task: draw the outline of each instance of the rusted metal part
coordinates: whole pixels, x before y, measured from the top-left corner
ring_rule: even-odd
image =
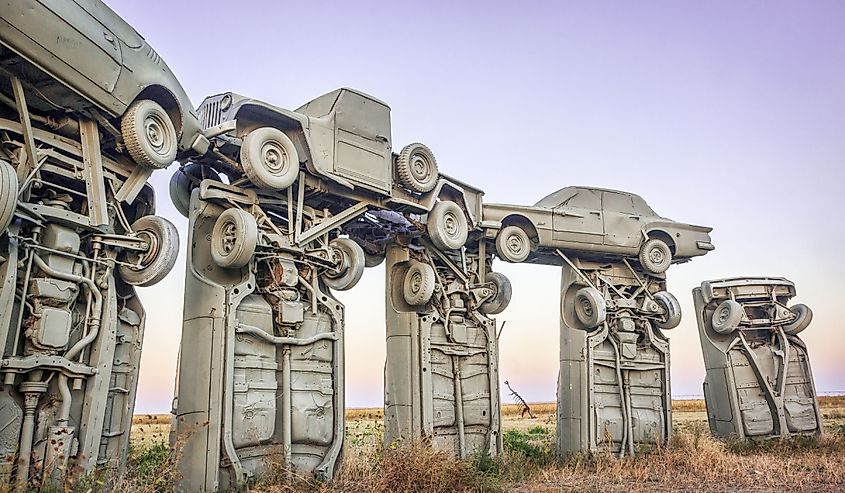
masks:
[[[520,414],[522,418],[527,413],[531,419],[536,419],[536,418],[527,402],[514,390],[512,388],[507,380],[503,382],[507,387],[509,392],[515,403],[517,403],[520,407]]]

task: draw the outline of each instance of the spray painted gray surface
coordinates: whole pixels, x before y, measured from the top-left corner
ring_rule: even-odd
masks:
[[[152,286],[171,270],[178,250],[176,227],[156,215],[153,190],[143,182],[150,172],[123,158],[112,159],[101,153],[100,130],[96,122],[81,117],[60,136],[29,102],[39,100],[28,84],[10,76],[1,80],[13,89],[13,95],[0,110],[0,218],[3,229],[0,240],[0,339],[4,351],[0,371],[5,386],[0,398],[0,410],[4,423],[0,448],[2,479],[22,491],[29,485],[56,483],[63,478],[106,467],[121,472],[126,458],[143,338],[145,313],[132,286]]]
[[[385,368],[385,442],[386,446],[403,441],[431,438],[434,445],[462,459],[480,451],[495,455],[502,450],[497,336],[495,320],[489,317],[504,310],[510,299],[510,284],[504,276],[489,271],[492,258],[485,251],[485,240],[477,235],[466,246],[444,252],[431,246],[410,248],[393,243],[387,248],[386,281],[387,361]]]
[[[681,314],[677,299],[666,290],[665,273],[672,264],[684,262],[713,250],[708,227],[688,225],[660,217],[637,194],[591,187],[566,187],[547,196],[533,206],[484,204],[482,225],[491,229],[498,258],[509,261],[562,266],[560,314],[560,364],[557,399],[557,448],[561,453],[607,450],[621,456],[633,454],[638,445],[667,443],[671,432],[671,407],[669,342],[664,332],[680,324]]]
[[[711,433],[720,437],[761,438],[821,433],[821,419],[806,346],[798,336],[812,321],[812,311],[805,305],[788,303],[796,295],[794,284],[786,279],[773,277],[750,277],[706,281],[692,291],[706,371],[704,391]]]
[[[329,291],[351,289],[358,281],[365,266],[382,262],[387,243],[399,235],[426,236],[442,248],[461,248],[480,213],[480,192],[465,192],[466,186],[439,174],[432,152],[422,144],[410,144],[394,155],[391,148],[389,107],[375,98],[351,89],[340,89],[310,101],[294,112],[230,93],[205,98],[199,112],[211,144],[209,154],[183,167],[171,180],[171,197],[179,210],[190,215],[191,242],[187,278],[182,348],[206,348],[201,351],[181,351],[174,425],[183,490],[190,491],[228,489],[264,472],[269,462],[290,466],[299,474],[331,479],[343,445],[343,309]],[[423,225],[418,214],[427,215]]]
[[[576,252],[580,258],[599,259],[636,257],[644,270],[653,274],[664,273],[671,264],[689,261],[692,257],[701,256],[714,249],[709,234],[712,228],[685,224],[661,217],[638,195],[628,192],[591,187],[578,187],[570,186],[552,193],[531,206],[504,204],[484,204],[484,220],[500,228],[495,241],[496,250],[500,258],[509,262],[550,263],[555,264],[559,262],[554,250],[559,249]]]
[[[358,279],[343,276],[350,271],[360,277],[364,258],[351,240],[318,239],[307,250],[291,245],[287,228],[268,221],[274,213],[274,203],[264,204],[254,192],[206,180],[194,191],[190,209],[190,231],[184,319],[176,392],[175,429],[177,466],[181,476],[178,487],[182,491],[226,491],[265,471],[267,467],[287,465],[298,472],[331,478],[342,449],[344,425],[343,354],[343,307],[331,294],[326,284],[343,282],[339,289],[349,289]],[[343,265],[339,271],[329,266]]]
[[[676,298],[666,291],[665,278],[646,275],[634,269],[629,262],[592,262],[575,259],[563,266],[561,282],[561,363],[558,381],[557,444],[560,452],[595,451],[610,451],[620,456],[633,455],[636,446],[667,443],[671,432],[671,407],[669,342],[662,331],[674,328],[680,321],[680,312]]]
[[[0,277],[0,343],[3,349],[0,415],[5,425],[0,435],[0,477],[20,490],[105,468],[121,472],[126,460],[146,315],[132,286],[152,286],[172,269],[179,246],[175,227],[155,214],[155,197],[146,182],[154,170],[169,166],[176,157],[205,152],[207,141],[199,132],[199,123],[184,91],[161,59],[131,27],[101,2],[23,1],[6,3],[0,13]]]

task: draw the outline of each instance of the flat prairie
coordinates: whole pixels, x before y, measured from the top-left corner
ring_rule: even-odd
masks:
[[[529,403],[534,418],[522,414],[519,405],[506,405],[502,407],[504,452],[500,457],[477,456],[465,461],[456,460],[421,443],[383,447],[383,409],[347,409],[345,453],[342,470],[331,484],[320,484],[306,478],[289,479],[281,464],[277,472],[249,486],[247,491],[272,493],[318,491],[329,492],[418,492],[441,491],[598,492],[705,491],[741,492],[784,491],[845,491],[845,396],[819,397],[824,427],[822,437],[755,442],[717,440],[709,434],[704,400],[673,400],[673,436],[668,446],[639,450],[636,456],[619,459],[606,454],[579,454],[559,458],[554,452],[555,430],[555,405],[551,403]],[[172,490],[175,473],[167,459],[171,415],[136,415],[133,421],[130,463],[120,489],[129,493]]]

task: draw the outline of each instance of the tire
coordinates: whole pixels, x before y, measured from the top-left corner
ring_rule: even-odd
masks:
[[[665,313],[655,324],[660,328],[666,330],[672,329],[678,326],[681,320],[681,309],[678,301],[676,297],[667,291],[660,291],[653,296],[655,301],[658,303]]]
[[[13,219],[14,214],[17,202],[17,197],[19,190],[19,184],[15,169],[6,161],[0,160],[0,236],[3,235]]]
[[[190,201],[192,191],[199,186],[199,183],[204,179],[210,179],[220,182],[219,174],[210,167],[201,165],[196,163],[189,163],[176,171],[171,177],[169,184],[169,192],[171,199],[177,211],[185,217],[189,217]]]
[[[329,247],[333,249],[337,253],[340,258],[339,272],[335,273],[324,273],[323,280],[325,284],[329,289],[341,291],[350,289],[356,285],[362,277],[366,262],[363,249],[357,243],[350,239],[346,238],[336,238],[329,243]]]
[[[666,271],[672,263],[672,255],[669,247],[663,240],[652,238],[642,244],[639,254],[639,261],[642,267],[651,274],[660,274]]]
[[[606,304],[604,299],[600,292],[596,289],[591,287],[584,287],[577,291],[574,298],[574,307],[576,316],[579,322],[587,329],[594,329],[606,321]]]
[[[270,127],[262,127],[248,133],[243,140],[240,153],[240,162],[249,180],[259,188],[270,191],[277,191],[285,189],[293,184],[299,173],[299,160],[297,151],[291,139],[280,130]]]
[[[385,258],[384,254],[370,254],[365,251],[364,250],[365,266],[367,268],[372,268],[377,266],[384,262]]]
[[[135,286],[146,287],[154,285],[163,279],[172,269],[176,261],[179,249],[179,242],[178,231],[172,223],[160,216],[150,215],[139,218],[132,225],[132,229],[138,237],[148,242],[151,249],[147,252],[128,252],[123,256],[122,260],[134,265],[119,264],[118,270],[121,277],[126,283]]]
[[[258,241],[258,227],[255,218],[244,210],[236,208],[230,208],[223,212],[216,221],[212,231],[211,246],[212,258],[217,265],[223,268],[241,268],[249,264],[255,252]]]
[[[406,146],[402,149],[396,160],[396,166],[398,178],[401,185],[415,192],[424,193],[433,190],[437,183],[439,175],[437,163],[432,153],[428,147],[420,143],[414,143]]]
[[[520,263],[526,260],[531,252],[532,247],[530,238],[526,231],[519,226],[511,225],[502,229],[496,237],[496,250],[499,257],[508,262],[515,263]]]
[[[813,312],[806,304],[798,304],[789,308],[796,316],[795,320],[782,328],[785,334],[794,336],[801,332],[809,326],[813,318]]]
[[[739,302],[732,300],[725,300],[717,306],[711,318],[711,326],[715,332],[724,335],[730,334],[738,327],[741,321],[744,310]]]
[[[121,119],[121,133],[128,153],[137,164],[158,169],[166,168],[175,161],[178,148],[178,142],[177,131],[167,112],[157,103],[151,100],[141,99],[132,103]]]
[[[430,265],[420,262],[413,261],[405,274],[403,282],[403,298],[410,306],[418,306],[423,305],[429,302],[433,294],[435,285],[435,274],[433,269]]]
[[[456,203],[448,200],[437,202],[428,214],[427,225],[428,233],[433,244],[438,248],[442,250],[457,250],[464,246],[467,240],[468,234],[468,223],[465,215],[461,207]]]
[[[501,273],[489,272],[486,277],[487,281],[493,283],[495,292],[493,298],[479,306],[479,311],[484,314],[491,315],[495,315],[500,313],[506,309],[512,297],[512,287],[508,278]]]

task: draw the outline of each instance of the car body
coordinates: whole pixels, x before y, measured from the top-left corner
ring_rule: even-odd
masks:
[[[415,192],[401,185],[396,168],[396,156],[392,150],[390,106],[372,96],[352,88],[339,88],[312,100],[292,111],[252,98],[229,92],[207,97],[198,108],[201,123],[210,138],[215,138],[222,152],[236,157],[242,138],[257,128],[269,126],[282,130],[293,142],[300,162],[311,175],[328,180],[330,186],[340,186],[345,196],[376,197],[390,203],[391,208],[425,214],[433,206],[434,202],[445,190],[447,195],[461,197],[472,223],[480,219],[481,211],[480,192],[469,185],[439,173],[435,165],[436,183],[428,192]]]
[[[29,106],[48,114],[58,111],[70,111],[100,121],[105,117],[117,128],[120,119],[133,102],[143,99],[155,101],[166,111],[176,131],[180,156],[191,151],[202,153],[207,147],[194,108],[181,85],[163,60],[131,26],[99,0],[17,0],[4,3],[0,11],[0,63],[4,70],[22,80],[29,90]]]
[[[488,203],[483,205],[483,223],[488,226],[502,228],[512,225],[521,227],[530,239],[532,253],[526,261],[540,261],[543,252],[536,252],[543,249],[557,249],[584,252],[590,254],[623,256],[636,255],[648,238],[659,238],[669,246],[673,263],[681,262],[714,249],[709,234],[712,228],[681,223],[661,217],[638,195],[627,192],[591,187],[569,186],[550,194],[532,206],[524,206]]]
[[[321,199],[313,206],[323,208],[342,220],[352,217],[350,210],[387,210],[419,216],[415,219],[425,225],[434,245],[443,250],[454,250],[464,245],[469,231],[476,229],[480,218],[483,192],[470,185],[439,173],[433,154],[426,146],[416,143],[408,144],[398,153],[393,153],[389,106],[376,98],[351,88],[340,88],[309,101],[293,112],[259,100],[228,92],[208,97],[199,105],[198,114],[213,149],[196,163],[242,180],[243,186],[256,188],[260,193],[284,197],[291,188],[302,187],[294,192],[294,197],[312,197]],[[176,203],[187,203],[191,190],[174,184],[171,195]]]
[[[733,300],[739,303],[743,308],[737,329],[751,329],[782,326],[794,321],[795,317],[787,306],[787,302],[796,295],[794,283],[785,278],[779,277],[737,277],[702,282],[701,291],[703,299],[706,304],[714,303],[718,304],[727,300]]]
[[[751,276],[704,281],[693,292],[693,300],[706,373],[703,388],[711,433],[720,438],[766,438],[821,434],[822,422],[807,347],[799,335],[812,322],[812,312],[805,304],[790,304],[796,293],[794,284],[783,277]]]

